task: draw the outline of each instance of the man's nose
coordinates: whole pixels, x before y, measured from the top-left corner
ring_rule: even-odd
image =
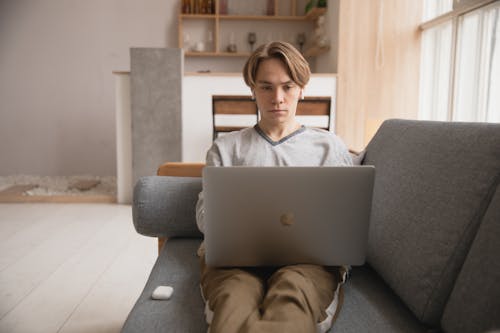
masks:
[[[275,89],[273,97],[273,103],[275,104],[279,104],[283,103],[284,95],[284,93],[282,89],[280,88],[276,88],[278,89]]]

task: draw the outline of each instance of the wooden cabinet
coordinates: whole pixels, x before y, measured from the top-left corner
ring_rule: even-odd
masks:
[[[214,0],[212,8],[207,10],[206,1],[202,1],[204,10],[199,10],[202,6],[197,4],[198,13],[184,13],[190,9],[194,9],[192,5],[198,2],[188,0],[188,9],[184,0],[181,5],[181,11],[178,16],[178,46],[184,49],[185,57],[247,57],[254,47],[271,40],[285,40],[301,48],[297,37],[301,34],[306,37],[302,47],[302,52],[307,56],[315,56],[329,49],[327,47],[316,49],[311,41],[314,28],[314,24],[318,17],[326,13],[326,8],[313,8],[307,15],[297,14],[303,12],[303,1],[293,0],[274,0],[270,1],[264,0],[252,2],[243,0],[229,0],[229,9],[227,0]],[[252,31],[256,37],[256,43],[252,46],[248,42],[248,35]]]

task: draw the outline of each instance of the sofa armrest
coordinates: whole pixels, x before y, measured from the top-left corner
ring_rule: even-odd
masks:
[[[202,183],[201,178],[195,177],[178,177],[156,176],[149,176],[140,178],[134,188],[133,203],[132,209],[134,226],[137,232],[146,236],[159,237],[179,237],[200,238],[203,236],[196,226],[195,208],[198,196],[202,188]]]

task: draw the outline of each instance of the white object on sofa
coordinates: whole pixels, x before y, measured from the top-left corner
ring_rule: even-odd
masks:
[[[160,286],[156,287],[152,294],[152,299],[157,300],[166,300],[170,299],[173,293],[173,288],[170,286]]]

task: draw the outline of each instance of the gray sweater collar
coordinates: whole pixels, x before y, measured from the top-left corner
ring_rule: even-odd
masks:
[[[278,141],[274,141],[265,134],[258,124],[257,123],[254,127],[257,133],[273,146],[276,146],[301,133],[305,131],[306,127],[302,124],[301,127],[295,131],[284,137]]]

